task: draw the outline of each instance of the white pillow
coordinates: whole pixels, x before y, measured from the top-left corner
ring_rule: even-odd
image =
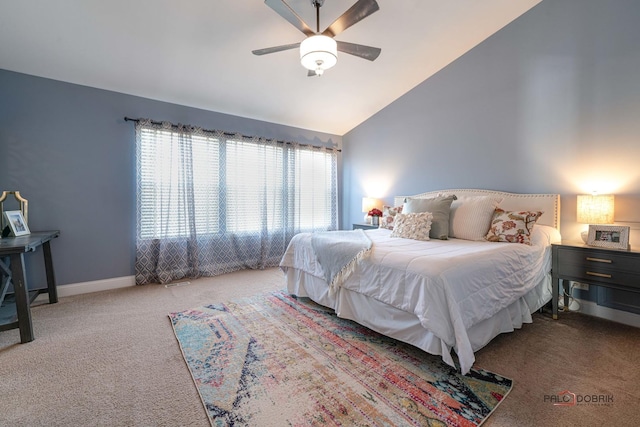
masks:
[[[531,244],[534,246],[540,246],[547,247],[552,243],[556,243],[561,241],[561,236],[559,232],[556,228],[539,224],[540,223],[536,223],[531,233]]]
[[[457,200],[453,201],[451,208],[449,230],[449,237],[475,241],[482,241],[486,236],[491,224],[492,217],[497,206],[502,201],[502,197],[486,196],[459,196]]]
[[[405,214],[399,213],[395,215],[394,227],[390,236],[426,241],[430,240],[429,235],[432,223],[433,215],[429,212],[420,212]]]

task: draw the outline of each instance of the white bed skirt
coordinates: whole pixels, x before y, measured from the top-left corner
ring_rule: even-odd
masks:
[[[396,308],[357,292],[342,288],[334,295],[329,295],[329,288],[325,280],[294,268],[287,268],[285,274],[288,293],[300,297],[307,297],[319,304],[334,309],[338,317],[353,320],[379,333],[413,345],[431,354],[441,356],[443,360],[451,365],[451,357],[444,342],[422,326],[419,319],[413,314]],[[522,327],[523,323],[532,323],[531,314],[545,305],[551,298],[551,277],[549,273],[540,283],[524,296],[493,316],[474,325],[467,331],[473,352],[480,350],[499,334],[513,331]]]

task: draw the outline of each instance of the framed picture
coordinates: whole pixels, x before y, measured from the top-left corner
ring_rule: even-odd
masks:
[[[626,226],[589,225],[589,232],[587,242],[588,245],[592,246],[627,250],[629,247],[629,233],[630,227]]]
[[[31,233],[25,221],[21,211],[17,210],[15,211],[4,211],[5,218],[10,228],[11,232],[13,236],[18,236],[27,235]]]

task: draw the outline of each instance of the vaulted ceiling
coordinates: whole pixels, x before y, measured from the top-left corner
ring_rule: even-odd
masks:
[[[224,113],[340,135],[355,127],[537,4],[542,0],[377,0],[381,9],[337,36],[336,40],[379,47],[383,52],[374,63],[339,52],[338,64],[320,77],[309,77],[300,64],[297,48],[260,57],[250,53],[255,49],[300,42],[305,36],[260,0],[0,0],[0,68],[53,79]],[[319,15],[321,31],[351,6],[356,0],[326,0]],[[288,4],[314,29],[315,12],[310,0],[287,0]]]

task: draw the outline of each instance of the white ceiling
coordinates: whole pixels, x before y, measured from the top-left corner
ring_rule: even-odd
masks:
[[[13,71],[219,112],[339,135],[344,134],[429,77],[541,1],[536,0],[378,0],[380,10],[337,36],[339,40],[382,48],[381,56],[374,62],[339,53],[338,64],[320,77],[307,77],[296,49],[263,56],[252,55],[251,50],[302,41],[304,35],[260,0],[0,0],[0,68]],[[321,10],[321,31],[353,4],[355,0],[327,0]],[[315,13],[310,0],[287,0],[288,4],[314,29]]]

